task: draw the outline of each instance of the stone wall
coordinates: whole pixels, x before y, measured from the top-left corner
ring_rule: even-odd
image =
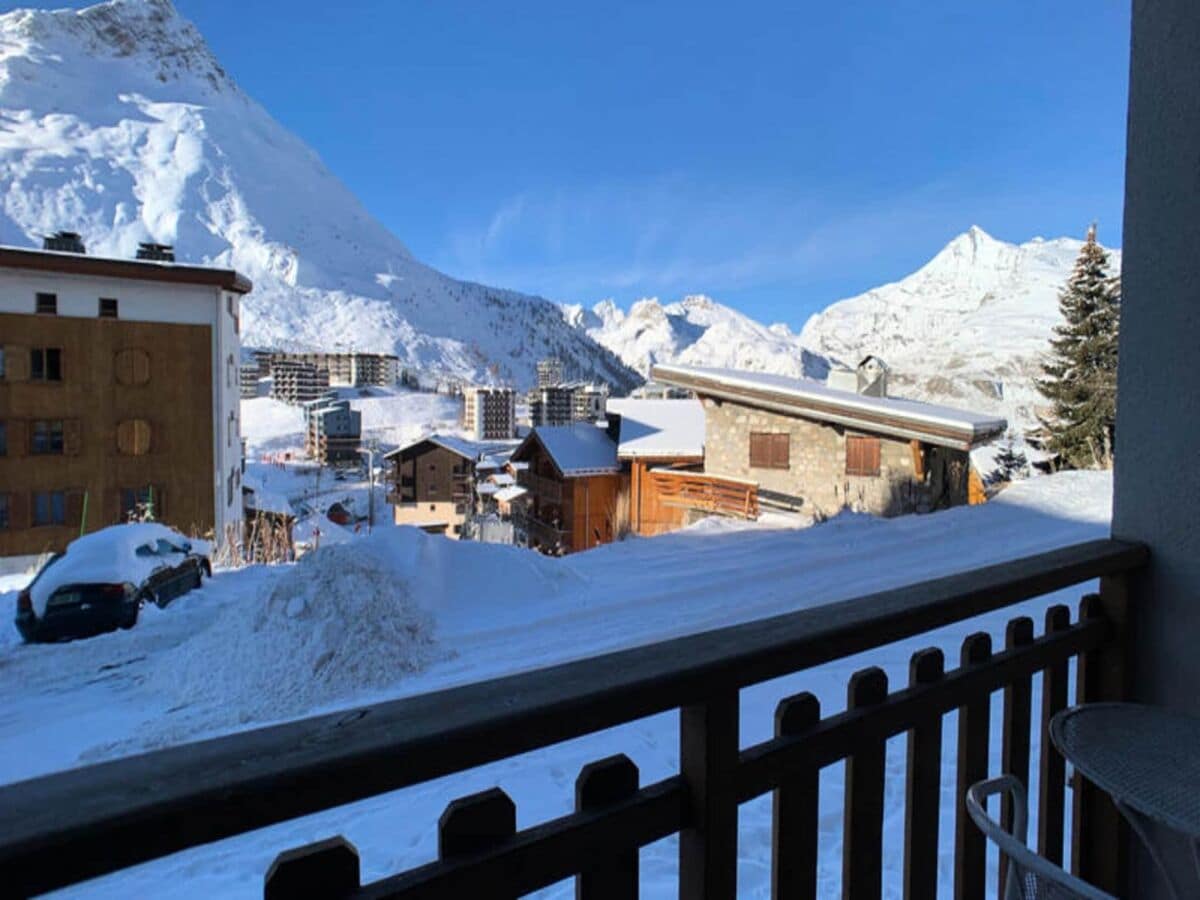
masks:
[[[880,475],[870,477],[846,475],[846,433],[859,434],[839,426],[781,414],[706,397],[705,471],[709,474],[757,481],[761,490],[787,495],[801,511],[829,517],[844,508],[886,516],[926,510],[931,506],[928,485],[916,478],[912,448],[907,440],[880,436]],[[752,432],[790,434],[788,469],[752,468],[749,463],[749,437]],[[966,452],[943,450],[962,468],[963,476],[951,491],[952,504],[966,503]]]

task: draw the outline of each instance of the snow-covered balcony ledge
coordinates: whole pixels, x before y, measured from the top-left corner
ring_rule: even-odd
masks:
[[[842,842],[845,897],[879,896],[885,869],[883,850],[885,741],[907,732],[909,760],[904,790],[907,823],[902,876],[908,896],[936,896],[942,835],[952,834],[956,896],[984,895],[985,843],[960,812],[965,786],[986,776],[991,756],[1019,777],[1038,771],[1039,842],[1045,856],[1060,855],[1066,834],[1064,765],[1042,734],[1051,715],[1066,705],[1072,665],[1080,702],[1123,698],[1128,690],[1126,577],[1145,563],[1149,552],[1141,545],[1105,538],[883,592],[474,684],[217,738],[26,781],[0,789],[0,870],[6,890],[21,896],[52,890],[191,847],[469,769],[659,713],[679,710],[679,773],[639,788],[637,768],[623,754],[586,765],[576,786],[577,812],[517,831],[514,802],[498,788],[454,801],[438,823],[440,860],[363,886],[354,848],[337,839],[284,852],[265,875],[267,896],[515,896],[575,876],[583,898],[637,897],[638,849],[678,832],[680,897],[733,898],[737,884],[739,805],[766,793],[774,794],[773,879],[778,896],[816,896],[818,843],[824,839],[818,819],[818,770],[839,761],[847,762]],[[1051,606],[1040,637],[1029,617],[1013,618],[1004,650],[994,652],[987,634],[972,634],[963,644],[961,665],[946,671],[942,651],[931,647],[912,656],[909,686],[892,691],[881,668],[868,667],[850,678],[847,710],[823,716],[814,696],[800,693],[779,703],[773,738],[743,748],[739,739],[739,701],[744,688],[917,636],[1100,577],[1100,594],[1085,598],[1074,622],[1066,606]],[[1098,791],[1077,780],[1070,836],[1079,873],[1103,888],[1121,883],[1125,855],[1104,850],[1123,845],[1117,813]],[[949,813],[940,801],[943,764],[953,762],[959,808]],[[958,753],[943,761],[942,717],[957,710]],[[989,734],[992,694],[1003,690],[1002,733]],[[1035,687],[1042,702],[1034,719]]]

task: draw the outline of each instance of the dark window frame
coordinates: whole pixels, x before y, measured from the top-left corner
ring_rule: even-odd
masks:
[[[45,527],[62,526],[66,524],[66,490],[52,490],[33,492],[31,496],[30,509],[32,527]],[[45,498],[47,516],[42,517],[41,498]]]
[[[11,529],[11,495],[6,492],[0,492],[0,531]]]
[[[35,313],[41,315],[58,315],[58,298],[57,294],[48,292],[37,292],[35,295]]]
[[[31,456],[60,456],[65,454],[65,421],[60,419],[40,419],[30,421],[29,436],[29,450]]]
[[[30,349],[30,366],[29,373],[31,381],[47,383],[59,383],[63,382],[62,369],[62,347],[35,347]]]
[[[101,297],[98,300],[98,318],[119,318],[119,298]],[[111,306],[106,306],[106,304],[111,304]]]
[[[7,433],[7,422],[4,420],[0,420],[0,457],[4,457],[8,455]]]

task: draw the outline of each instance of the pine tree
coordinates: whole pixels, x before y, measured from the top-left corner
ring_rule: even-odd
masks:
[[[1049,436],[1047,448],[1058,454],[1062,467],[1111,467],[1115,422],[1117,354],[1120,299],[1120,280],[1108,273],[1108,253],[1097,243],[1094,224],[1088,234],[1067,284],[1059,294],[1059,306],[1065,323],[1056,327],[1050,356],[1043,366],[1044,377],[1037,382],[1038,389],[1051,403],[1050,415],[1038,418]]]
[[[995,456],[994,461],[996,468],[994,480],[1000,482],[1010,482],[1015,479],[1027,477],[1029,473],[1029,467],[1027,458],[1024,452],[1017,449],[1014,436],[1010,431],[1006,436],[1000,450]]]

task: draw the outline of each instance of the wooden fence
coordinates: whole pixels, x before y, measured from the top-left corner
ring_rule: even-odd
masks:
[[[697,510],[748,519],[756,519],[759,514],[757,487],[754,483],[732,480],[694,472],[658,470],[651,470],[648,474],[661,505]]]
[[[638,896],[638,848],[679,832],[680,897],[694,900],[735,897],[738,805],[762,794],[773,793],[773,888],[775,897],[817,897],[818,773],[823,766],[846,760],[843,832],[843,897],[876,898],[881,895],[885,740],[908,734],[903,889],[907,898],[936,896],[940,836],[953,834],[955,898],[984,896],[985,842],[965,817],[961,799],[968,784],[988,776],[989,747],[1000,741],[1002,768],[1024,779],[1038,766],[1038,849],[1051,860],[1061,856],[1065,824],[1064,765],[1045,735],[1048,719],[1067,704],[1068,665],[1077,659],[1077,700],[1120,699],[1128,690],[1128,608],[1123,578],[1148,557],[1143,546],[1103,539],[881,593],[499,679],[265,728],[47,776],[0,789],[0,891],[20,895],[49,891],[190,847],[478,766],[669,710],[680,710],[680,771],[665,780],[641,786],[633,763],[620,754],[583,767],[577,782],[574,813],[517,831],[514,802],[498,788],[453,801],[437,824],[439,859],[422,867],[362,885],[355,848],[339,837],[283,852],[265,875],[266,897],[514,897],[574,876],[579,899]],[[952,669],[936,647],[913,655],[907,684],[893,687],[879,668],[864,668],[849,681],[847,710],[824,716],[812,694],[800,693],[779,703],[773,739],[742,748],[738,729],[739,689],[927,632],[1100,576],[1101,594],[1084,598],[1075,621],[1064,606],[1051,607],[1039,632],[1028,617],[1011,620],[1001,649],[983,632],[967,638]],[[1072,865],[1086,878],[1112,891],[1123,887],[1126,867],[1121,820],[1102,793],[1076,781]],[[956,709],[957,715],[956,814],[951,822],[940,819],[943,716]],[[989,734],[990,706],[999,691],[1004,712],[1000,735]],[[1041,709],[1032,709],[1032,680],[1041,678]],[[1029,753],[1033,728],[1041,735],[1038,759]]]

